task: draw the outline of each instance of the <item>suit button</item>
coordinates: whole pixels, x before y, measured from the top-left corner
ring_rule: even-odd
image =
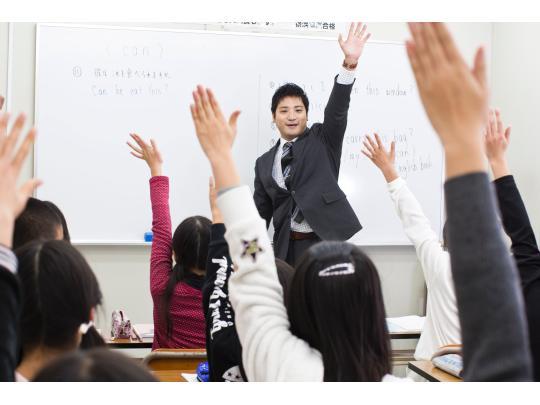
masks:
[[[295,191],[294,190],[290,193],[294,196],[295,195]]]

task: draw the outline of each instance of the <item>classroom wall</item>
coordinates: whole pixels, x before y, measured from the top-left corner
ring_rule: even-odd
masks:
[[[105,329],[109,328],[110,314],[113,309],[123,308],[135,323],[152,323],[152,302],[149,291],[149,260],[150,248],[145,246],[81,246],[80,250],[88,260],[96,273],[104,294],[104,307],[97,326]],[[425,290],[423,277],[412,247],[367,247],[366,251],[372,257],[380,272],[388,316],[398,316],[412,314],[423,314],[425,302]],[[12,25],[11,94],[11,110],[14,112],[25,111],[33,121],[34,99],[35,32],[35,23],[16,23]],[[467,58],[471,60],[477,45],[484,44],[490,56],[492,41],[492,23],[451,23],[451,28]],[[370,23],[369,27],[373,40],[392,41],[403,41],[408,35],[405,23]],[[8,23],[0,23],[0,90],[4,95],[7,85]],[[162,28],[222,30],[225,26],[218,24],[145,24],[143,25]],[[30,158],[25,165],[22,179],[30,178],[33,169],[32,160]],[[291,31],[278,24],[265,32],[291,33]],[[515,155],[520,147],[527,150],[522,143],[515,142],[513,152]],[[319,33],[311,32],[304,35],[335,35],[335,33]],[[254,27],[241,27],[237,29],[255,31]],[[336,72],[339,68],[340,61],[336,61]],[[532,186],[529,186],[528,194],[532,195]],[[117,23],[116,25],[138,25]],[[99,215],[90,212],[87,215]],[[231,30],[231,25],[224,28]],[[395,215],[393,211],[387,215]]]
[[[540,109],[540,54],[538,50],[538,39],[540,35],[540,23],[496,23],[493,24],[492,95],[493,105],[501,109],[504,122],[512,125],[511,141],[508,154],[509,166],[516,179],[527,208],[537,239],[540,235],[540,163],[538,156],[540,149],[540,122],[538,118]]]

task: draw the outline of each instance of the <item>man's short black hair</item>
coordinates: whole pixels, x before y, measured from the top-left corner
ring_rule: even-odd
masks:
[[[63,229],[62,221],[56,212],[49,206],[47,202],[34,198],[29,198],[26,206],[15,222],[13,240],[13,250],[31,241],[40,240],[52,240],[56,239],[59,229]]]
[[[309,109],[309,101],[307,96],[303,89],[299,86],[293,83],[286,83],[278,88],[275,92],[272,98],[271,110],[273,115],[274,115],[277,109],[278,104],[283,98],[290,97],[297,97],[301,98],[307,113]]]

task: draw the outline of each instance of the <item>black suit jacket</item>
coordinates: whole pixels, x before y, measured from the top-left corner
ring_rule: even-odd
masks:
[[[0,382],[14,381],[14,372],[17,365],[18,355],[18,335],[17,331],[20,313],[21,300],[19,283],[17,277],[8,270],[0,266]]]
[[[324,115],[324,122],[315,124],[309,128],[293,143],[292,150],[291,176],[289,190],[282,189],[273,178],[272,171],[275,155],[279,146],[279,142],[272,148],[257,159],[255,166],[255,185],[254,200],[260,214],[266,221],[268,227],[273,216],[274,232],[274,246],[275,256],[281,259],[286,259],[289,240],[293,198],[314,232],[323,240],[347,240],[362,228],[344,193],[338,185],[342,146],[347,123],[347,116],[353,84],[343,85],[335,82]]]

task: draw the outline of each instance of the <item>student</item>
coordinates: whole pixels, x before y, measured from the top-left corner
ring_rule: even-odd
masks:
[[[15,147],[25,121],[25,116],[20,114],[8,135],[7,129],[9,117],[4,112],[0,116],[0,178],[0,333],[0,382],[13,381],[18,352],[17,337],[21,303],[20,285],[17,278],[17,260],[11,249],[13,238],[13,231],[15,219],[24,208],[27,200],[40,182],[34,179],[29,180],[19,187],[17,181],[23,164],[34,141],[36,132],[34,128],[29,131],[18,149]]]
[[[540,251],[524,204],[513,176],[511,175],[505,155],[509,142],[511,127],[504,128],[499,110],[491,110],[485,136],[486,154],[493,174],[495,189],[504,229],[512,241],[511,249],[520,276],[528,322],[529,341],[532,355],[535,381],[540,381]]]
[[[365,150],[362,151],[381,171],[387,183],[389,193],[406,234],[415,247],[423,272],[428,291],[426,317],[423,330],[415,351],[415,360],[430,360],[441,346],[461,343],[460,328],[455,294],[450,264],[450,257],[448,251],[441,244],[437,235],[431,226],[420,205],[408,187],[405,180],[398,175],[395,166],[395,142],[392,142],[389,153],[384,147],[379,136],[375,134],[375,140],[368,136],[364,142]]]
[[[126,356],[114,351],[102,348],[97,348],[87,351],[77,351],[66,354],[53,361],[36,374],[33,380],[35,382],[157,382],[158,380],[152,375],[150,371],[142,367],[140,363]]]
[[[391,375],[391,351],[380,282],[376,268],[368,257],[356,246],[343,242],[322,242],[309,248],[296,268],[288,293],[288,310],[284,306],[283,291],[278,281],[274,256],[264,220],[260,218],[248,187],[239,185],[240,180],[230,150],[235,134],[234,128],[226,123],[212,93],[199,86],[194,96],[195,104],[191,108],[197,134],[202,147],[210,162],[218,190],[222,193],[217,200],[227,228],[226,236],[236,274],[230,279],[231,299],[235,313],[236,328],[242,345],[243,364],[249,381],[388,381],[401,380]]]
[[[15,222],[15,226],[13,240],[14,250],[29,242],[37,240],[60,240],[64,239],[63,224],[62,219],[52,207],[52,203],[34,198],[29,198],[25,208]]]
[[[515,266],[504,244],[497,219],[495,201],[485,168],[482,133],[488,108],[488,88],[484,50],[478,48],[472,69],[466,65],[445,25],[441,23],[409,23],[412,39],[406,42],[407,51],[425,110],[444,147],[446,173],[445,194],[447,213],[448,243],[462,335],[464,371],[465,381],[531,381],[532,367],[527,335],[527,328],[522,296],[519,287]]]
[[[212,234],[208,252],[206,280],[203,289],[203,306],[206,317],[206,345],[210,374],[210,381],[247,381],[242,362],[242,349],[235,326],[235,315],[229,300],[229,280],[233,270],[233,266],[225,236],[225,228],[222,217],[216,202],[216,192],[213,179],[211,177],[209,186],[210,190],[210,203],[212,215]],[[284,298],[295,270],[286,263],[276,258],[276,266],[278,278],[284,292]]]
[[[68,229],[67,222],[64,215],[57,205],[56,205],[50,201],[44,201],[44,202],[51,210],[55,212],[60,219],[61,220],[62,228],[62,234],[63,238],[62,239],[68,242],[71,242],[70,234]]]
[[[97,279],[83,256],[69,242],[52,240],[53,241],[36,241],[26,244],[16,251],[19,264],[19,277],[21,282],[23,303],[20,326],[20,342],[22,350],[22,359],[17,369],[17,381],[31,380],[38,370],[50,361],[63,354],[77,349],[89,329],[93,329],[96,308],[101,304],[102,294]]]
[[[154,306],[153,312],[154,320],[154,337],[152,349],[165,348],[205,348],[205,320],[202,304],[202,287],[204,282],[206,262],[210,238],[211,220],[201,216],[189,217],[182,222],[171,236],[171,222],[169,208],[169,178],[162,175],[162,158],[155,142],[151,139],[149,144],[136,134],[130,134],[137,145],[127,142],[132,149],[131,154],[147,163],[151,171],[150,192],[153,220],[152,225],[153,237],[150,270],[150,285]],[[173,267],[173,258],[176,263]]]
[[[347,240],[363,228],[338,183],[341,151],[346,128],[350,98],[356,69],[366,43],[370,36],[364,23],[352,23],[346,41],[340,35],[338,41],[344,57],[342,68],[335,80],[324,114],[324,121],[307,127],[309,100],[301,87],[291,83],[286,84],[277,89],[272,98],[271,109],[273,120],[280,134],[280,140],[269,150],[257,159],[255,166],[254,200],[261,217],[265,219],[268,226],[273,217],[275,256],[294,266],[304,251],[320,240]],[[306,61],[306,67],[317,63],[316,59]],[[236,121],[238,112],[230,118]]]

